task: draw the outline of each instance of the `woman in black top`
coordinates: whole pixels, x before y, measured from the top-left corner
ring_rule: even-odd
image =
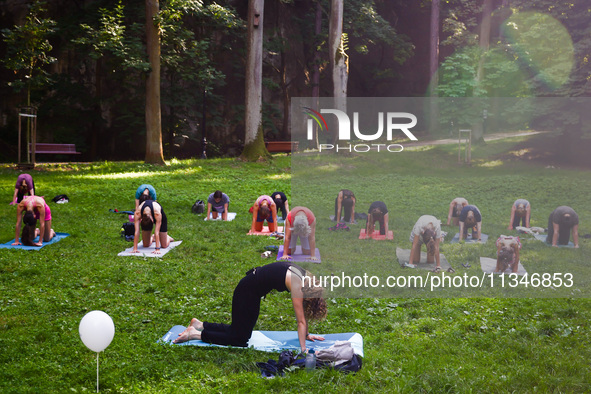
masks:
[[[354,223],[355,217],[355,207],[356,199],[354,194],[351,190],[344,189],[339,192],[335,201],[335,221],[340,222],[342,214],[344,212],[343,219],[344,222]]]
[[[173,240],[168,234],[167,222],[167,218],[161,205],[155,201],[148,199],[148,196],[142,195],[140,198],[140,203],[134,214],[134,222],[135,228],[133,253],[138,253],[137,247],[140,237],[140,227],[142,236],[142,243],[144,247],[148,247],[154,242],[156,243],[155,250],[151,253],[160,254],[160,248],[167,248]],[[154,235],[151,234],[154,228]]]
[[[203,322],[195,318],[192,319],[190,324],[179,336],[174,342],[179,343],[196,339],[215,344],[246,347],[251,336],[259,315],[261,298],[273,290],[290,292],[293,307],[296,315],[298,336],[302,352],[306,351],[306,340],[324,340],[323,336],[309,335],[307,319],[323,319],[326,315],[326,304],[322,296],[323,289],[313,284],[313,276],[302,268],[286,261],[280,261],[252,269],[240,281],[233,293],[232,306],[232,321],[230,325],[226,324]]]
[[[368,212],[368,216],[366,224],[366,229],[367,239],[371,239],[371,235],[372,235],[375,228],[375,223],[379,221],[380,227],[380,235],[388,235],[388,210],[384,202],[378,201],[374,201],[370,206]]]

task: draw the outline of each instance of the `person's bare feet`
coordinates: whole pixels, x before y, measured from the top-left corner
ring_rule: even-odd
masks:
[[[174,340],[173,343],[179,343],[186,342],[190,340],[200,340],[201,338],[201,332],[197,330],[191,325],[189,325],[183,332],[179,334],[177,339]]]
[[[196,330],[201,331],[205,328],[204,327],[203,322],[202,322],[196,318],[193,318],[190,323],[190,326],[193,326]]]

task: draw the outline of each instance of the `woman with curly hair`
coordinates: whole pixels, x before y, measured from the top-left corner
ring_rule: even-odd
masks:
[[[436,263],[435,273],[441,271],[440,260],[439,245],[442,237],[441,228],[441,224],[439,220],[433,216],[429,215],[423,215],[418,219],[413,228],[410,235],[410,240],[412,243],[408,267],[415,268],[414,264],[420,262],[421,245],[425,244],[427,251],[427,263]]]
[[[179,343],[197,339],[209,343],[242,347],[246,347],[251,336],[259,315],[261,298],[273,290],[290,292],[292,304],[296,316],[298,337],[302,352],[306,352],[306,341],[324,340],[322,336],[310,335],[308,331],[308,320],[312,319],[319,320],[325,318],[327,310],[325,301],[323,297],[323,288],[319,286],[312,274],[297,265],[284,261],[279,261],[264,266],[251,269],[235,288],[232,301],[232,320],[230,324],[203,322],[196,318],[192,319],[189,325],[178,337],[174,342]]]

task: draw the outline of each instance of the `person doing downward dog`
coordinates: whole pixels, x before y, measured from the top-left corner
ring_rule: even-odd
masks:
[[[17,206],[17,218],[15,234],[15,242],[11,245],[19,245],[32,246],[42,246],[42,242],[49,242],[56,234],[52,227],[52,221],[51,210],[43,198],[38,196],[26,196]],[[19,234],[21,230],[21,220],[24,225],[21,236],[21,240],[19,243]],[[33,241],[38,234],[39,236],[39,242],[35,243]],[[37,219],[40,221],[40,229],[36,228]]]
[[[370,206],[368,212],[368,216],[366,224],[366,229],[367,239],[371,239],[371,235],[372,235],[375,228],[375,223],[379,221],[380,227],[380,235],[388,235],[388,218],[389,220],[388,210],[384,202],[378,201],[374,201]]]
[[[28,174],[20,174],[17,178],[12,204],[16,204],[21,202],[26,195],[35,196],[35,188],[32,176]]]
[[[262,195],[257,198],[253,207],[253,216],[251,228],[251,232],[262,232],[264,222],[267,221],[268,228],[272,232],[277,232],[277,208],[275,203],[271,197],[266,195]]]
[[[439,220],[433,216],[429,215],[423,215],[416,222],[410,234],[410,240],[412,244],[409,261],[409,266],[414,269],[414,263],[420,262],[421,245],[425,244],[427,251],[427,263],[436,263],[435,272],[439,272],[441,268],[440,265],[440,255],[439,248],[440,240],[442,236],[441,231],[441,224]]]
[[[343,189],[339,191],[339,192],[335,200],[335,221],[340,222],[341,220],[341,216],[343,216],[343,221],[345,222],[354,223],[355,219],[355,207],[356,199],[354,194],[351,190]]]
[[[140,237],[140,227],[141,231],[142,244],[145,248],[150,247],[153,242],[155,242],[155,250],[151,253],[160,254],[160,248],[167,248],[173,240],[167,233],[167,218],[161,205],[155,201],[147,199],[148,197],[145,195],[140,197],[140,203],[134,214],[135,233],[134,238],[133,253],[138,253],[138,245]],[[154,228],[154,234],[151,233]]]
[[[517,199],[512,206],[511,211],[509,230],[512,230],[520,225],[520,221],[522,226],[529,228],[530,226],[531,205],[527,200],[523,199]]]
[[[550,215],[548,221],[548,234],[546,240],[547,243],[551,243],[552,246],[556,247],[559,245],[567,245],[569,242],[571,230],[575,249],[579,247],[578,227],[579,223],[579,219],[578,215],[571,207],[565,206],[558,206]]]
[[[207,212],[205,220],[209,220],[210,212],[213,220],[217,219],[219,213],[221,213],[223,221],[227,221],[228,208],[230,200],[228,196],[224,193],[219,190],[217,190],[208,196],[207,203]]]
[[[261,299],[273,290],[280,292],[287,291],[291,293],[291,302],[296,316],[298,338],[302,352],[306,352],[306,341],[324,340],[322,336],[310,335],[308,329],[308,321],[312,319],[316,320],[325,319],[327,310],[326,303],[323,297],[323,288],[315,286],[314,277],[302,268],[289,262],[280,261],[252,269],[240,281],[234,291],[232,301],[232,320],[230,324],[203,322],[196,318],[192,319],[188,327],[173,342],[179,343],[191,340],[201,340],[208,343],[233,346],[246,347],[259,316]]]
[[[137,210],[138,207],[141,202],[140,199],[142,195],[148,196],[147,197],[147,199],[154,201],[158,200],[157,199],[157,195],[155,189],[152,185],[146,184],[141,184],[136,191],[135,196],[135,209]]]
[[[510,268],[512,273],[517,273],[520,258],[519,255],[519,250],[521,249],[521,245],[519,237],[501,235],[496,241],[497,251],[497,262],[495,272],[499,273],[503,273]]]
[[[316,256],[315,232],[316,224],[315,217],[311,210],[305,207],[294,207],[289,213],[286,219],[284,243],[283,254],[281,259],[288,259],[295,253],[298,236],[301,242],[302,252],[305,255],[310,255],[310,259],[315,261],[319,259]]]

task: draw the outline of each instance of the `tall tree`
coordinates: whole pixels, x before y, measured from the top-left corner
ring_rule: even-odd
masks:
[[[163,156],[161,124],[160,91],[160,39],[159,24],[156,19],[159,11],[159,0],[146,0],[146,48],[151,69],[148,73],[148,77],[146,83],[146,105],[145,109],[146,127],[146,148],[145,163],[165,164]]]
[[[329,24],[329,54],[332,71],[333,89],[333,94],[336,102],[344,101],[347,95],[348,67],[348,56],[346,53],[346,38],[343,34],[343,0],[331,0],[331,8]]]
[[[244,148],[241,156],[243,160],[251,161],[255,161],[261,158],[267,158],[270,156],[264,144],[262,120],[262,62],[263,40],[263,22],[264,0],[249,0],[248,8],[247,29],[247,57],[245,91],[245,135]]]
[[[431,77],[430,86],[431,105],[430,116],[430,129],[433,133],[438,127],[438,118],[439,112],[437,98],[437,91],[439,80],[438,74],[439,60],[439,29],[440,7],[440,0],[432,0],[431,8],[430,31],[430,79]]]

